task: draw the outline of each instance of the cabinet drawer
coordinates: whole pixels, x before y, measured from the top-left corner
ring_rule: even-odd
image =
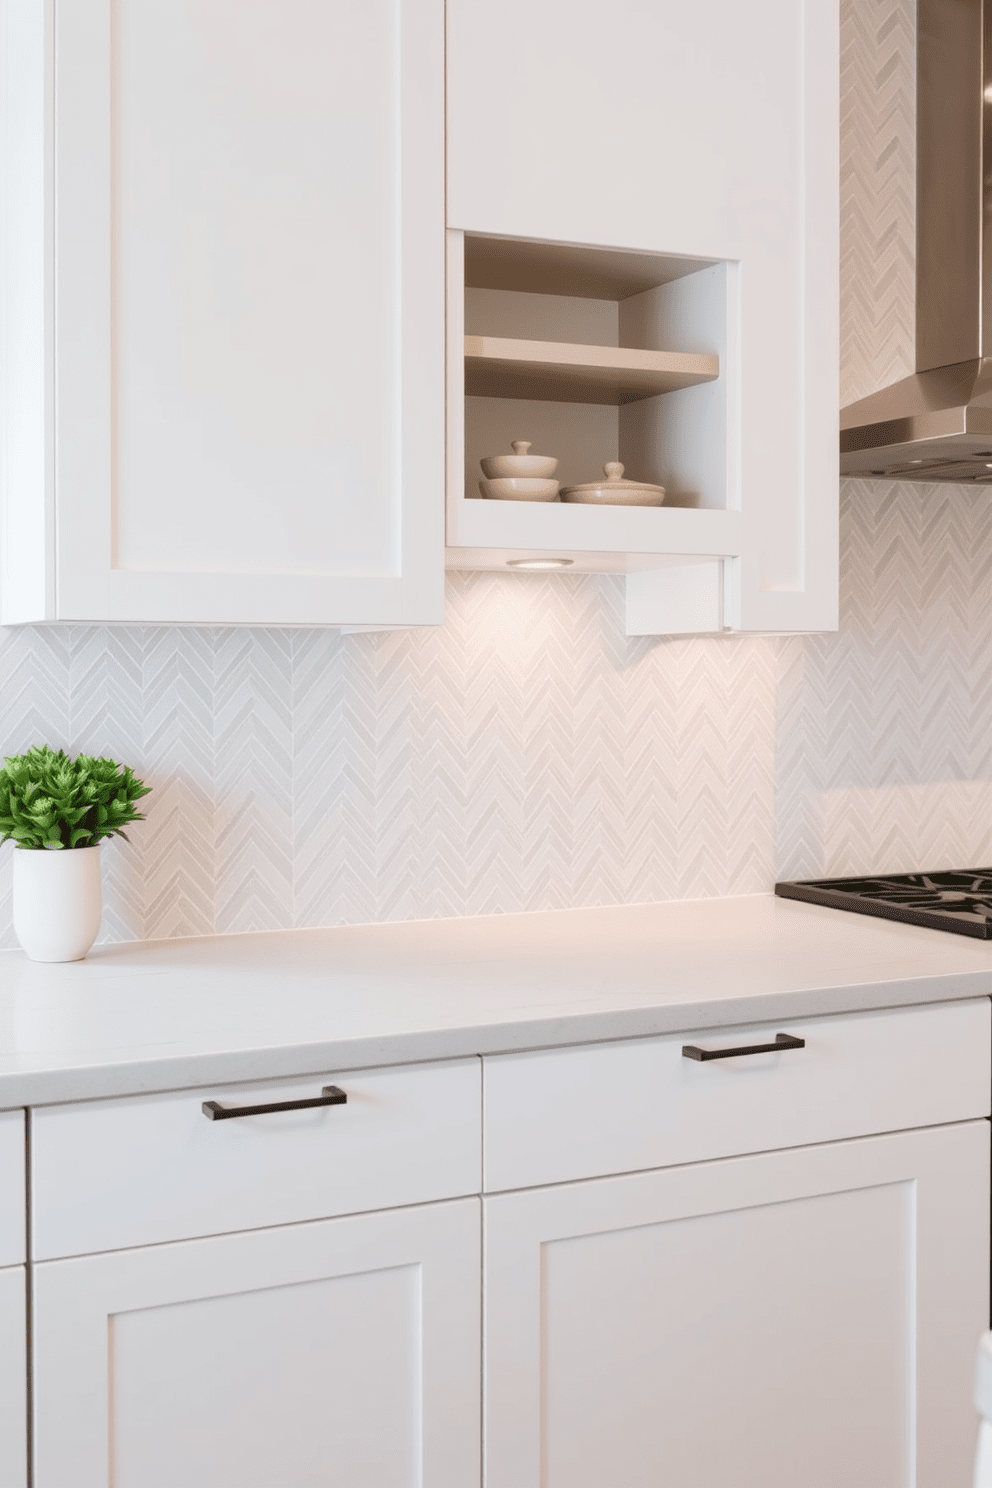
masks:
[[[34,1253],[41,1260],[449,1198],[479,1191],[481,1175],[481,1073],[478,1059],[440,1064],[308,1077],[304,1080],[207,1089],[41,1109],[33,1114],[32,1189]],[[202,1102],[215,1099],[225,1107],[312,1098],[328,1083],[342,1088],[347,1104],[211,1121],[204,1116]]]
[[[25,1259],[25,1116],[22,1110],[0,1113],[0,1267],[23,1263]]]
[[[982,998],[924,1007],[809,1019],[529,1054],[497,1056],[484,1060],[486,1191],[533,1186],[982,1117],[990,1112],[990,1001]],[[708,1049],[770,1042],[779,1031],[806,1039],[804,1048],[699,1062],[682,1055],[687,1043]]]

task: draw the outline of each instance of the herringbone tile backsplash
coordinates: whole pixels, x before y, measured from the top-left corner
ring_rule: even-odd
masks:
[[[105,938],[119,939],[767,891],[776,876],[979,863],[992,858],[992,503],[972,490],[846,482],[842,492],[842,620],[839,635],[789,639],[625,640],[620,578],[463,574],[449,578],[447,620],[440,630],[345,636],[319,631],[57,627],[0,631],[0,754],[38,741],[112,755],[134,765],[153,787],[147,821],[104,849]],[[913,0],[847,0],[843,26],[843,337],[845,402],[911,369],[913,357]],[[0,851],[0,943],[9,944],[9,846]]]

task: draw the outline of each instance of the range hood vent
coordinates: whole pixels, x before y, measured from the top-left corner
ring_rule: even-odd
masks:
[[[846,407],[841,411],[841,474],[929,481],[992,483],[992,0],[917,0],[917,214],[916,373],[881,391]]]

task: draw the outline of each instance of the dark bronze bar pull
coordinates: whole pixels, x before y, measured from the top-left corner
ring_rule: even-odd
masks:
[[[202,1106],[203,1114],[212,1120],[223,1120],[279,1112],[301,1110],[347,1103],[347,1094],[334,1084],[322,1088],[321,1096],[304,1099],[294,1099],[271,1103],[233,1107],[225,1107],[214,1101],[203,1101]]]
[[[804,1048],[806,1040],[779,1032],[775,1037],[775,1042],[710,1050],[691,1045],[683,1045],[682,1052],[684,1057],[698,1061],[704,1061]]]

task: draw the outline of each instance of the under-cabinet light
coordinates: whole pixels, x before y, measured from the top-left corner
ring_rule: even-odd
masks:
[[[510,568],[528,570],[544,570],[564,568],[572,565],[573,559],[559,557],[507,560],[506,566]]]

